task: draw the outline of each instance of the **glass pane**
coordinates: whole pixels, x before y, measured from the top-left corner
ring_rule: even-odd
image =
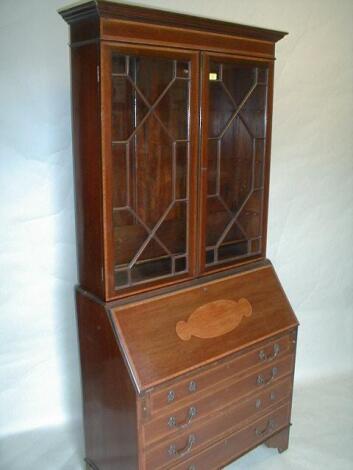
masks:
[[[131,135],[148,111],[148,108],[127,77],[118,75],[120,76],[112,76],[112,137],[113,141],[126,141]]]
[[[186,257],[180,257],[175,259],[175,271],[178,272],[182,272],[187,270],[187,261]]]
[[[212,266],[222,263],[245,258],[261,252],[263,197],[265,155],[266,108],[268,73],[267,69],[236,63],[222,63],[212,60],[210,64],[209,86],[208,133],[207,162],[208,166],[207,183],[206,228],[206,266]]]
[[[175,146],[176,170],[175,191],[175,195],[176,199],[187,199],[187,190],[188,168],[188,164],[189,144],[184,142],[177,142]]]
[[[120,285],[123,286],[127,286],[129,283],[128,275],[128,271],[126,270],[117,270],[115,274],[115,282]]]
[[[131,270],[132,284],[140,283],[145,281],[167,276],[171,274],[172,268],[172,263],[170,258],[161,258],[149,261],[136,263]]]
[[[129,61],[129,75],[133,81],[136,87],[146,99],[150,105],[154,104],[161,96],[167,87],[171,85],[175,74],[174,70],[175,70],[174,60],[143,56],[130,56]]]
[[[176,65],[176,74],[178,78],[189,78],[190,69],[189,64],[188,62],[180,61],[178,61]]]
[[[181,80],[177,78],[170,87],[168,91],[161,100],[156,107],[156,113],[166,128],[172,139],[177,140],[188,140],[188,106],[189,84],[189,80]]]
[[[208,161],[208,168],[207,173],[208,183],[208,195],[216,195],[218,191],[218,170],[220,150],[219,145],[220,141],[216,139],[209,139],[208,144],[208,155],[207,153]]]
[[[234,106],[230,97],[227,93],[223,85],[223,82],[218,79],[217,81],[209,80],[209,130],[209,138],[215,137],[213,138],[219,137],[234,113]]]
[[[112,130],[113,209],[115,263],[115,280],[117,289],[129,287],[148,281],[181,274],[187,270],[188,262],[188,228],[189,212],[188,189],[190,130],[189,115],[190,97],[190,62],[156,57],[125,55],[112,51]]]
[[[176,202],[155,234],[169,251],[171,253],[180,255],[186,253],[186,233],[185,229],[187,222],[187,205],[183,202]]]
[[[231,222],[232,214],[222,202],[218,196],[210,196],[207,200],[207,208],[206,231],[206,243],[207,247],[211,247],[215,245],[229,223]]]
[[[134,192],[134,209],[141,219],[152,229],[173,202],[173,142],[159,120],[152,113],[142,126],[137,130],[131,150],[130,156],[133,167],[134,180],[131,188]]]

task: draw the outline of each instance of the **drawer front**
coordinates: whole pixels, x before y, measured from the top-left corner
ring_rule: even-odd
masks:
[[[146,460],[148,468],[157,468],[162,465],[169,465],[175,461],[179,461],[192,455],[207,444],[218,440],[224,436],[230,434],[244,422],[262,415],[272,408],[276,408],[285,402],[289,402],[291,395],[291,379],[287,379],[278,384],[255,395],[243,402],[216,413],[208,419],[195,423],[187,430],[177,433],[168,439],[164,439],[158,444],[147,450]]]
[[[267,364],[271,364],[275,360],[281,358],[290,352],[294,351],[295,334],[291,333],[269,342],[259,347],[255,348],[249,352],[221,362],[205,371],[200,373],[196,373],[187,379],[182,379],[167,387],[152,391],[150,402],[150,414],[161,412],[185,399],[194,399],[200,393],[206,390],[214,384],[226,379],[242,374],[252,367],[260,367]]]
[[[143,425],[144,441],[146,446],[163,437],[176,434],[182,430],[188,430],[205,418],[209,418],[211,414],[238,401],[242,398],[250,394],[255,394],[268,389],[272,384],[276,383],[286,376],[290,376],[290,381],[293,380],[291,376],[294,364],[294,355],[287,355],[282,359],[240,378],[239,377],[216,385],[206,393],[197,395],[194,400],[189,400],[184,406],[172,409],[148,421]]]
[[[171,468],[174,470],[216,470],[222,467],[257,445],[266,440],[272,435],[289,425],[290,409],[290,404],[288,403],[283,406],[250,424],[236,432],[219,441],[202,452],[188,459],[167,468]],[[152,470],[152,467],[147,467],[147,470]]]

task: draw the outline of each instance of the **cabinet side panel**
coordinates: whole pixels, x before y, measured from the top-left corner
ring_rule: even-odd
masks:
[[[97,79],[97,69],[99,57],[99,50],[96,44],[90,44],[79,47],[72,47],[71,52],[72,86],[72,123],[76,197],[76,222],[79,281],[82,287],[97,295],[102,297],[103,289],[102,268],[103,264],[102,221],[102,197],[100,143],[99,94]]]
[[[119,468],[126,470],[134,470],[138,469],[137,444],[137,425],[136,400],[135,393],[117,343],[106,311],[103,306],[96,303],[78,290],[76,295],[83,391],[85,439],[87,461],[95,465],[100,470],[115,470]]]

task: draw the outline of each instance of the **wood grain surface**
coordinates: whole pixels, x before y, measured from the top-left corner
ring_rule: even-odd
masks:
[[[236,328],[244,317],[249,317],[252,313],[252,309],[251,305],[247,299],[242,298],[237,301],[220,299],[206,304],[199,307],[190,315],[187,321],[179,321],[176,325],[176,331],[178,336],[185,341],[190,340],[192,336],[205,339],[218,337],[230,332]]]
[[[296,318],[272,267],[267,267],[255,271],[214,281],[197,287],[112,309],[111,314],[113,323],[136,382],[137,389],[141,391],[233,353],[243,348],[297,326]],[[175,326],[177,322],[188,318],[191,313],[204,304],[221,299],[237,301],[241,297],[247,298],[252,306],[253,315],[244,318],[238,327],[232,331],[216,338],[204,339],[194,337],[189,341],[181,341],[175,330]]]

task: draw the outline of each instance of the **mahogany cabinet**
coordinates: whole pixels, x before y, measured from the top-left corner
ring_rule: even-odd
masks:
[[[100,470],[219,469],[262,442],[283,452],[288,446],[297,331],[298,323],[266,253],[274,57],[275,44],[286,33],[98,0],[65,8],[59,12],[70,25],[73,141],[75,172],[79,283],[76,292],[82,376],[87,467]]]

